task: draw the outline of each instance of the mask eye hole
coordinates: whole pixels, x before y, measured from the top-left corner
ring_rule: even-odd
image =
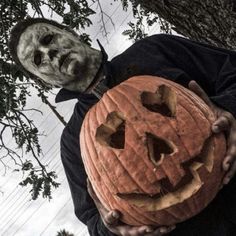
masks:
[[[40,51],[35,51],[34,57],[34,61],[35,65],[39,66],[41,63],[41,55]]]
[[[40,41],[41,44],[45,46],[50,44],[54,36],[53,34],[48,34],[44,36]]]

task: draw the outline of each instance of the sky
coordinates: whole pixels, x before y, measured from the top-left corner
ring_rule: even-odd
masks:
[[[58,176],[58,181],[62,185],[52,193],[53,199],[49,201],[41,198],[32,202],[29,191],[30,189],[26,187],[23,188],[17,184],[25,178],[21,172],[14,172],[15,167],[12,160],[6,160],[9,167],[6,172],[2,165],[0,169],[0,236],[55,236],[59,230],[65,229],[76,236],[82,236],[89,235],[86,226],[81,223],[75,216],[69,188],[60,159],[60,137],[64,127],[47,106],[41,102],[37,95],[36,91],[32,90],[33,95],[27,102],[27,108],[38,108],[43,114],[33,111],[29,112],[28,117],[33,120],[38,128],[44,135],[40,137],[40,142],[43,152],[41,159],[43,163],[48,165],[48,170],[55,170]],[[105,18],[106,27],[108,34],[107,38],[102,35],[100,27],[101,25],[99,13],[91,18],[94,23],[94,25],[88,29],[87,33],[91,35],[93,47],[99,49],[95,39],[99,39],[109,56],[109,60],[123,51],[133,43],[122,35],[123,30],[127,28],[127,22],[133,19],[131,10],[124,12],[119,1],[114,2],[110,0],[105,1],[101,1],[104,11],[111,16],[115,26],[113,26],[109,20]],[[59,90],[54,89],[49,97],[50,102],[55,105],[58,112],[68,121],[73,111],[73,108],[76,101],[69,101],[57,104],[54,103],[55,95]],[[149,35],[154,34],[159,32],[159,26],[153,26],[149,31]],[[10,137],[8,137],[6,144],[15,147],[14,140]],[[49,18],[49,13],[46,6],[43,11],[46,18]],[[94,4],[93,9],[98,13],[98,9]],[[54,15],[51,19],[58,20],[58,17]]]

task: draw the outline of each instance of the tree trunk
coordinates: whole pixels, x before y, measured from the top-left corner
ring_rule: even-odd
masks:
[[[55,107],[45,98],[45,103],[49,106],[52,111],[61,122],[65,127],[67,124],[67,123],[64,119],[57,111]]]
[[[134,0],[141,5],[141,7],[153,13],[158,14],[158,16],[169,22],[173,26],[172,28],[178,33],[186,37],[197,41],[206,43],[220,47],[230,49],[236,49],[236,15],[235,11],[236,1],[234,0]]]

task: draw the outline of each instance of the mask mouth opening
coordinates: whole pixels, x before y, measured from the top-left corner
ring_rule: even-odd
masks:
[[[61,68],[63,64],[69,56],[70,54],[70,52],[67,53],[61,56],[61,58],[59,60],[59,69],[61,72]]]

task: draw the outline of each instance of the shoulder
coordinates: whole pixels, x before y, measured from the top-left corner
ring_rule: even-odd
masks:
[[[115,59],[121,57],[119,56],[130,54],[135,56],[136,55],[140,53],[151,52],[155,53],[156,51],[160,51],[161,49],[166,50],[167,50],[169,45],[176,45],[177,42],[185,43],[184,42],[188,40],[178,36],[177,36],[165,34],[154,34],[156,35],[152,35],[139,40],[134,43],[119,55],[112,59],[112,61]]]
[[[89,98],[87,96],[87,99],[80,99],[76,104],[74,108],[74,110],[71,117],[63,131],[61,137],[61,151],[65,150],[74,149],[74,146],[78,146],[79,144],[79,137],[82,124],[85,116],[88,110],[97,102],[97,98],[93,97]]]
[[[172,48],[182,48],[183,46],[187,48],[195,48],[205,50],[213,51],[217,51],[220,53],[232,54],[235,55],[234,51],[218,47],[211,45],[206,42],[201,42],[181,36],[177,35],[163,34],[155,34],[142,39],[134,43],[130,48],[142,47],[148,45],[158,46],[163,47],[163,48],[172,50]]]
[[[184,38],[179,36],[166,34],[156,34],[149,36],[139,40],[135,42],[132,46],[135,46],[141,44],[158,43],[172,41],[183,40],[187,40]]]

